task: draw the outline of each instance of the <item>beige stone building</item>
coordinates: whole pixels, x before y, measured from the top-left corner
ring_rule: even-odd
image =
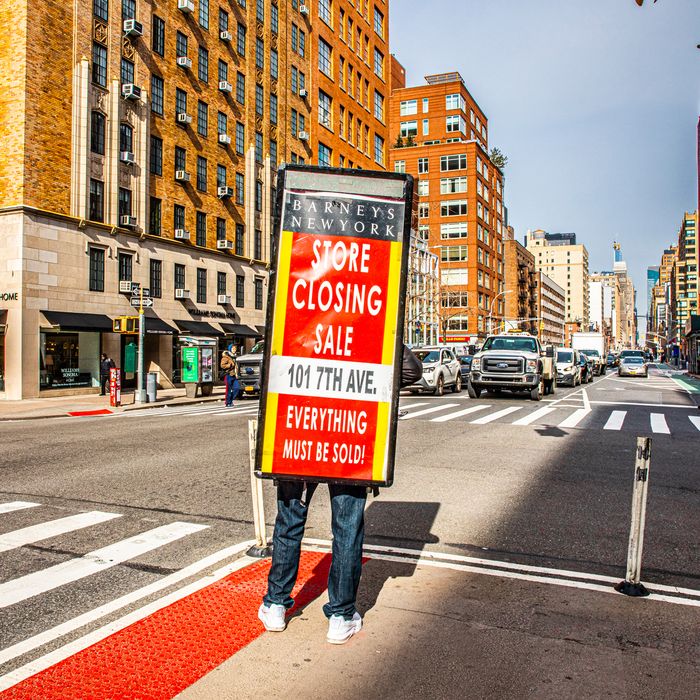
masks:
[[[590,315],[588,281],[589,274],[588,261],[588,252],[584,244],[576,244],[576,235],[572,233],[548,233],[542,230],[528,232],[526,243],[527,250],[534,254],[536,269],[545,274],[565,291],[565,322],[580,322],[583,327],[588,327]]]
[[[536,288],[536,314],[539,319],[539,333],[541,342],[546,345],[551,344],[559,347],[564,344],[565,334],[565,290],[557,284],[545,274],[541,272],[535,272]]]
[[[388,4],[384,1],[302,3],[292,0],[77,0],[67,4],[52,0],[4,0],[0,4],[0,398],[17,399],[67,392],[98,391],[100,352],[105,351],[122,367],[135,337],[111,333],[113,318],[134,313],[129,301],[132,282],[150,289],[154,304],[148,315],[144,362],[164,386],[179,382],[179,338],[183,335],[217,338],[220,349],[229,343],[250,347],[263,333],[277,167],[283,162],[327,164],[317,133],[329,134],[339,115],[329,123],[316,78],[321,67],[331,83],[341,64],[354,66],[351,90],[334,104],[362,115],[362,139],[334,140],[331,164],[381,168],[384,156],[374,148],[388,139],[387,90],[379,87],[387,69],[373,64],[374,56],[388,57]],[[353,31],[350,40],[328,30],[342,23]],[[124,376],[126,388],[136,380],[132,372]]]

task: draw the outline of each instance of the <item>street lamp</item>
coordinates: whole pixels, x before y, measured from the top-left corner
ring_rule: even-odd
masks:
[[[491,334],[492,316],[493,308],[494,304],[498,298],[512,292],[514,290],[504,290],[496,295],[492,300],[489,311],[489,314],[487,320],[487,334]]]

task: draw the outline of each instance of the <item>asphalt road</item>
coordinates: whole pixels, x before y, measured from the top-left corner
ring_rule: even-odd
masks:
[[[475,555],[489,559],[623,578],[626,553],[636,437],[645,434],[653,437],[643,574],[645,582],[700,589],[698,498],[700,491],[700,416],[694,396],[654,369],[648,379],[621,379],[611,374],[583,387],[560,389],[541,403],[503,393],[470,400],[465,391],[458,395],[401,397],[408,414],[400,420],[395,485],[368,502],[366,542],[436,552]],[[108,417],[52,419],[0,424],[3,458],[0,470],[0,647],[0,675],[84,633],[90,624],[39,646],[25,640],[151,583],[155,584],[220,550],[253,537],[246,421],[255,413],[255,403],[244,402],[232,412],[209,406],[178,409],[154,409]],[[50,568],[161,527],[169,528],[143,552],[88,575],[79,571],[62,585],[53,585],[61,569]],[[52,537],[33,540],[29,528],[88,511],[103,520]],[[318,490],[307,530],[308,537],[329,539],[329,512],[323,487]],[[660,615],[654,622],[661,636],[673,640],[675,624]],[[271,527],[274,517],[274,488],[266,482],[266,518]],[[107,558],[120,559],[111,549]]]

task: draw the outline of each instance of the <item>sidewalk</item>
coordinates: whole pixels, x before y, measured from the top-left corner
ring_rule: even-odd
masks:
[[[122,393],[122,407],[113,407],[109,406],[109,396],[91,395],[27,399],[19,401],[0,401],[0,421],[37,419],[42,418],[63,417],[73,413],[104,411],[115,413],[134,410],[141,410],[166,406],[196,404],[215,401],[224,401],[225,386],[214,386],[212,395],[208,397],[198,396],[193,399],[185,397],[185,388],[164,389],[157,392],[157,402],[145,404],[134,404],[134,393]]]

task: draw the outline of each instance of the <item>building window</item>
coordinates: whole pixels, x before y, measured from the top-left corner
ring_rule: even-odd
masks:
[[[226,240],[226,220],[219,217],[216,221],[216,235],[217,241],[221,241]]]
[[[270,110],[270,124],[276,125],[278,121],[278,104],[277,95],[273,94],[270,94],[270,100],[269,104]]]
[[[374,114],[375,118],[382,122],[384,121],[384,97],[379,92],[375,90],[374,95]]]
[[[465,112],[465,102],[464,98],[461,94],[458,93],[446,95],[446,110],[452,110],[459,109]]]
[[[254,282],[255,288],[255,310],[263,310],[263,279],[256,277]]]
[[[179,30],[176,34],[176,57],[187,57],[188,49],[188,36],[181,32]]]
[[[290,113],[290,132],[293,137],[297,137],[298,129],[297,125],[298,121],[298,114],[296,110],[292,109]]]
[[[197,189],[203,192],[207,192],[207,159],[199,156],[197,158]]]
[[[120,131],[119,146],[121,152],[126,152],[133,153],[133,128],[128,124],[121,123],[120,126]]]
[[[133,278],[133,256],[130,254],[120,252],[118,256],[118,267],[119,281],[131,281]]]
[[[235,229],[235,251],[236,255],[243,256],[244,254],[244,228],[243,224],[237,223]]]
[[[255,159],[257,163],[263,163],[263,138],[262,133],[256,131],[255,138]]]
[[[412,115],[417,114],[417,102],[416,98],[411,100],[400,101],[400,116],[408,116]]]
[[[153,112],[162,116],[164,112],[164,81],[160,76],[153,75],[151,79],[151,109]]]
[[[424,174],[429,172],[429,160],[426,156],[418,159],[418,174]]]
[[[197,210],[196,215],[196,245],[202,247],[206,247],[207,239],[206,241],[207,235],[206,213]]]
[[[244,124],[236,121],[235,145],[235,149],[237,154],[242,155],[244,154],[245,142],[245,129]]]
[[[255,188],[255,211],[260,212],[262,211],[262,200],[263,186],[261,181],[257,180]]]
[[[176,263],[174,266],[174,289],[186,289],[186,272],[185,265]]]
[[[276,168],[277,164],[277,140],[271,139],[269,143],[270,159],[272,169]]]
[[[428,135],[429,133],[429,119],[423,119],[422,122],[422,135]]]
[[[108,8],[109,0],[93,0],[93,13],[95,17],[104,21],[107,22],[109,18],[108,15]]]
[[[92,82],[101,87],[106,87],[107,83],[107,49],[99,43],[93,43],[92,62]]]
[[[155,175],[162,176],[163,143],[162,139],[152,135],[150,138],[150,173]]]
[[[131,216],[132,208],[132,196],[131,190],[124,188],[119,188],[118,197],[118,210],[119,216]]]
[[[226,295],[227,289],[227,276],[225,272],[218,271],[217,274],[217,295],[221,296]]]
[[[160,260],[150,259],[149,280],[149,285],[151,297],[156,298],[162,298],[162,261]]]
[[[176,204],[174,207],[174,230],[185,230],[186,226],[185,210],[184,206]]]
[[[244,205],[244,174],[237,172],[235,175],[235,191],[236,203],[240,205]]]
[[[238,72],[237,74],[236,87],[236,99],[241,105],[245,104],[245,77],[242,73]]]
[[[229,25],[229,16],[227,12],[221,8],[219,10],[219,32],[228,31]]]
[[[90,247],[89,250],[89,291],[100,292],[104,292],[105,250],[100,248]]]
[[[255,52],[255,58],[256,68],[263,70],[264,68],[264,43],[261,38],[257,37],[256,39]]]
[[[244,295],[244,284],[245,280],[243,275],[236,275],[236,307],[243,308],[245,300]]]
[[[207,301],[207,271],[203,268],[197,268],[196,285],[197,283],[196,293],[197,303],[205,304]]]
[[[467,179],[465,175],[460,177],[448,178],[442,178],[440,181],[440,193],[442,194],[463,193],[467,191]]]
[[[255,111],[258,116],[263,116],[264,112],[264,92],[262,84],[256,84],[255,91]]]
[[[429,180],[420,179],[417,184],[418,184],[417,190],[418,196],[428,196],[429,192]]]
[[[104,156],[105,150],[105,131],[106,117],[100,112],[92,111],[91,116],[91,151]]]
[[[217,134],[227,134],[228,130],[227,125],[227,115],[222,112],[218,112],[217,117]]]
[[[262,233],[260,230],[256,229],[254,233],[254,259],[258,260],[262,260]]]
[[[446,117],[446,132],[459,132],[466,133],[466,124],[464,118],[460,115],[450,115]]]
[[[384,56],[379,50],[375,48],[374,51],[374,72],[379,78],[383,80],[384,76]]]
[[[395,161],[394,166],[394,172],[401,173],[405,173],[406,171],[405,165],[405,161],[401,160],[399,161]]]
[[[332,70],[332,49],[330,45],[320,37],[318,43],[318,69],[327,76],[332,79],[333,75]]]
[[[384,165],[384,140],[380,135],[375,134],[374,141],[374,158],[376,163],[382,166]]]
[[[199,24],[205,29],[209,29],[209,0],[199,0]]]
[[[319,142],[318,147],[318,166],[330,167],[332,159],[332,150],[325,145]]]
[[[237,51],[240,56],[245,56],[246,34],[246,28],[243,24],[239,23],[237,25]]]
[[[403,138],[415,137],[417,134],[417,120],[410,120],[412,121],[400,122],[400,136]]]
[[[319,123],[329,129],[332,129],[332,118],[331,120],[332,112],[332,98],[320,89],[318,95],[319,96],[318,107],[318,119]]]
[[[440,253],[441,262],[462,262],[468,259],[468,245],[451,245],[449,246],[442,246]]]
[[[430,204],[426,202],[427,203],[419,203],[418,208],[418,214],[419,218],[427,218],[429,215]]]
[[[100,222],[104,221],[104,184],[102,181],[91,179],[90,184],[89,213],[89,219],[92,221]]]
[[[162,219],[162,203],[160,199],[154,197],[150,197],[150,204],[149,211],[150,221],[149,232],[153,235],[161,236],[162,231],[161,225]]]
[[[200,46],[198,49],[198,77],[200,81],[204,82],[208,82],[208,68],[209,56],[208,51],[204,48]]]
[[[382,13],[375,6],[374,11],[374,30],[378,36],[384,38],[384,17]]]
[[[447,171],[465,169],[467,168],[467,159],[466,154],[452,154],[454,155],[441,156],[440,163],[440,171]]]
[[[291,69],[291,76],[290,87],[292,94],[298,94],[298,84],[299,72],[296,67],[292,66]]]
[[[262,23],[264,22],[264,0],[256,0],[256,20]]]
[[[227,171],[226,166],[221,164],[217,164],[217,187],[221,187],[226,186],[227,182]]]
[[[187,114],[187,93],[183,90],[179,88],[176,88],[176,114]]]
[[[152,48],[153,52],[163,57],[165,52],[165,21],[156,15],[153,15],[152,20]]]
[[[175,149],[174,167],[176,171],[179,170],[186,170],[186,156],[187,154],[186,149],[176,146]]]
[[[219,58],[218,65],[218,78],[219,82],[228,81],[228,63],[220,59]]]
[[[208,137],[208,105],[200,100],[198,103],[197,130],[200,135],[204,137]]]
[[[122,20],[129,19],[135,19],[136,5],[136,0],[122,0]]]
[[[134,83],[134,77],[135,67],[133,62],[125,58],[122,57],[120,67],[120,80],[121,84],[130,84]]]
[[[278,80],[278,72],[279,68],[278,63],[278,52],[275,50],[270,50],[270,75],[273,80]]]
[[[445,217],[452,216],[461,216],[467,214],[467,200],[449,200],[441,202],[441,216]]]

